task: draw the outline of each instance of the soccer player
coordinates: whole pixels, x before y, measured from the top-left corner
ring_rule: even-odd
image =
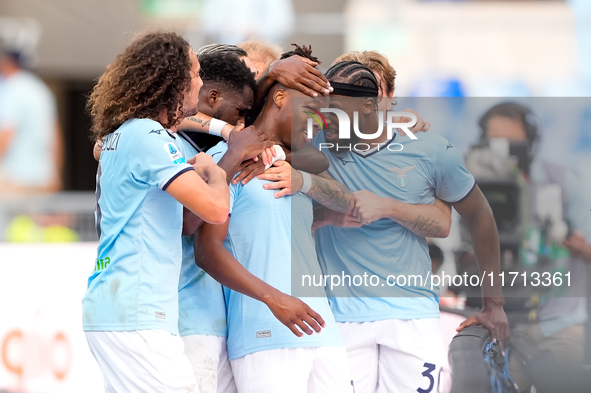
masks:
[[[237,44],[237,46],[244,50],[248,53],[248,56],[254,66],[258,71],[258,75],[263,75],[272,63],[280,58],[283,51],[279,46],[260,40],[251,40],[243,42]]]
[[[245,124],[250,125],[259,112],[270,88],[276,81],[310,96],[326,94],[330,93],[330,85],[322,73],[314,67],[318,64],[305,57],[297,55],[275,61],[267,68],[263,75],[257,75],[257,85],[255,91],[255,100]],[[177,128],[180,130],[189,130],[199,132],[203,135],[192,134],[192,139],[202,151],[206,151],[223,139],[227,141],[234,126],[201,113],[183,119]],[[198,49],[198,54],[227,53],[235,54],[253,70],[251,63],[244,50],[234,45],[222,44],[211,44]],[[311,163],[304,168],[312,173],[322,172],[325,168],[318,170],[320,164],[329,165],[324,161],[320,163],[313,161],[314,157],[323,160],[322,155],[311,154]],[[95,141],[94,152],[95,159],[99,160],[101,149],[101,141]],[[261,157],[265,165],[271,163],[272,157],[262,151]]]
[[[297,90],[309,96],[316,96],[320,94],[328,94],[330,90],[330,85],[320,71],[315,68],[318,64],[307,58],[287,51],[281,58],[277,55],[272,64],[266,68],[263,74],[255,75],[256,82],[255,97],[252,107],[245,118],[245,124],[250,125],[258,115],[269,90],[276,81],[286,86]],[[228,138],[234,126],[200,112],[196,115],[184,119],[178,127],[182,130],[198,131],[189,135],[201,151],[206,151],[221,141],[230,139]],[[219,44],[212,44],[201,48],[197,51],[198,55],[218,53],[228,53],[235,54],[248,65],[251,64],[244,50],[235,45]],[[313,173],[319,173],[325,170],[328,164],[322,156],[304,149],[300,154],[307,154],[300,160],[305,169]],[[261,154],[262,161],[266,166],[272,162],[272,157],[264,151]],[[242,176],[246,178],[251,171],[241,171]],[[320,158],[321,162],[316,161]]]
[[[215,54],[235,54],[240,60],[244,62],[254,75],[255,79],[259,76],[258,68],[254,65],[252,61],[249,57],[247,51],[235,45],[223,44],[214,43],[200,47],[196,52],[198,56],[204,55]]]
[[[140,35],[109,65],[93,90],[89,100],[94,138],[103,142],[97,175],[97,191],[96,221],[99,243],[95,268],[89,277],[88,288],[83,300],[83,325],[90,348],[102,371],[107,392],[135,391],[150,392],[191,392],[196,382],[190,364],[183,352],[183,343],[178,334],[178,281],[181,263],[182,204],[206,221],[219,224],[226,220],[229,208],[229,194],[224,171],[205,154],[195,156],[193,167],[187,163],[178,144],[176,128],[180,119],[197,113],[198,92],[202,84],[198,60],[188,43],[176,33],[160,32]]]
[[[343,392],[352,391],[346,354],[325,295],[301,299],[320,314],[313,319],[303,317],[306,323],[295,321],[286,328],[273,317],[278,315],[263,304],[234,291],[225,290],[228,309],[228,351],[237,387],[239,392]],[[241,263],[248,271],[279,290],[289,293],[291,285],[291,264],[297,264],[316,274],[321,274],[314,251],[310,228],[312,223],[312,204],[310,199],[301,193],[283,198],[275,198],[273,192],[262,187],[268,182],[255,179],[245,185],[231,184],[232,216],[225,225],[204,224],[197,232],[198,243],[197,262],[215,278],[225,285],[241,279],[241,275],[232,265]],[[261,129],[276,142],[294,150],[300,149],[310,141],[302,130],[306,120],[301,111],[292,111],[291,100],[297,97],[310,107],[319,108],[326,104],[325,99],[306,96],[277,83],[271,90],[261,113],[253,125]],[[351,208],[353,202],[351,193],[335,181],[313,176],[309,193],[320,192],[319,183],[329,187],[338,198],[325,201],[330,207],[344,212]],[[227,154],[226,144],[221,143],[208,152],[215,158]],[[263,300],[267,304],[272,304],[274,300],[272,296]],[[318,334],[304,336],[302,332],[311,334],[313,328]],[[299,121],[303,127],[291,127]],[[321,331],[317,321],[325,326]]]
[[[396,71],[390,64],[386,56],[383,55],[376,51],[365,51],[361,52],[357,51],[352,51],[338,57],[333,63],[334,64],[346,61],[356,61],[368,67],[374,74],[378,82],[380,99],[378,103],[378,110],[386,112],[386,111],[391,110],[395,88]]]
[[[192,235],[183,237],[183,260],[179,285],[179,332],[185,344],[185,353],[191,362],[201,393],[222,392],[230,393],[236,390],[227,354],[226,344],[227,330],[225,301],[221,285],[195,264],[194,239]],[[199,56],[204,85],[200,91],[198,108],[200,113],[233,124],[244,123],[245,113],[252,108],[254,97],[255,82],[254,75],[240,58],[232,53],[211,53]],[[199,150],[191,138],[190,131],[178,131],[184,142],[183,148],[188,157],[197,154]],[[237,137],[241,137],[244,130],[232,134],[231,149]],[[231,168],[225,167],[226,171],[230,176]],[[224,163],[220,161],[220,166],[224,167]]]
[[[396,71],[389,62],[386,56],[376,51],[352,51],[338,57],[333,63],[334,64],[345,61],[356,61],[368,67],[374,74],[378,82],[379,88],[378,111],[382,111],[385,116],[395,103],[393,99],[395,88]],[[402,109],[402,111],[414,113],[417,117],[417,123],[412,129],[413,132],[424,131],[428,131],[430,127],[430,123],[424,121],[415,111],[410,108]]]
[[[353,145],[360,142],[381,144],[365,151],[341,149],[337,151],[324,151],[330,162],[328,173],[356,194],[356,202],[352,215],[364,225],[358,228],[342,228],[344,215],[338,220],[317,215],[316,245],[323,274],[347,275],[352,276],[370,273],[379,277],[384,284],[389,276],[409,278],[408,282],[391,287],[385,292],[370,288],[341,288],[337,291],[329,291],[329,300],[349,355],[357,392],[436,392],[442,361],[443,351],[438,316],[437,291],[431,289],[427,281],[431,268],[425,236],[440,236],[443,228],[421,210],[409,210],[401,220],[401,202],[427,205],[433,203],[436,197],[452,205],[468,223],[480,268],[496,275],[499,271],[499,256],[498,235],[490,207],[452,145],[440,136],[425,133],[417,140],[395,134],[389,141],[385,132],[371,140],[360,140],[354,135],[350,140],[340,141],[335,123],[312,142],[318,148],[323,143]],[[325,73],[335,90],[331,96],[331,107],[343,110],[353,119],[353,111],[359,112],[359,129],[366,134],[376,132],[379,122],[375,107],[379,84],[371,70],[358,62],[344,61],[334,65]],[[488,285],[483,286],[484,307],[481,313],[465,322],[464,327],[478,322],[490,330],[494,338],[505,342],[508,336],[508,325],[500,288]],[[421,277],[418,281],[410,282],[410,276]],[[391,144],[396,147],[394,152],[387,148]]]

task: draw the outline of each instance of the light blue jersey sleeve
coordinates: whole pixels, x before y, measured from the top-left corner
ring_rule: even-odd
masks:
[[[445,139],[441,138],[448,143],[438,143],[433,169],[433,176],[435,183],[435,195],[442,200],[449,203],[456,203],[461,201],[471,193],[476,184],[474,177],[465,167],[459,154],[453,145]]]
[[[228,146],[226,142],[223,141],[218,143],[218,144],[207,151],[207,154],[211,156],[215,163],[218,164],[219,162],[228,150]],[[235,185],[231,184],[229,185],[230,195],[230,210],[229,212],[231,216],[233,206],[238,194],[242,188],[242,184],[240,183]]]
[[[186,172],[193,170],[192,166],[186,163],[181,150],[177,144],[178,142],[171,139],[165,130],[154,130],[147,132],[147,136],[140,138],[136,138],[130,146],[128,151],[130,163],[130,168],[131,174],[136,181],[158,187],[164,191],[178,176]],[[146,157],[150,157],[149,161]]]

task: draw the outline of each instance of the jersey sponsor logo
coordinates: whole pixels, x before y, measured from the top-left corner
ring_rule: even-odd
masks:
[[[164,148],[169,155],[174,164],[180,164],[185,163],[185,160],[178,148],[175,144],[168,142],[170,143],[163,144]]]
[[[158,319],[166,319],[166,315],[165,312],[156,311],[155,313],[155,317]]]
[[[95,271],[100,271],[106,268],[111,262],[110,258],[108,257],[104,257],[106,258],[97,259],[95,265]]]
[[[392,171],[397,173],[397,179],[396,177],[397,183],[398,185],[403,188],[407,186],[408,182],[408,177],[407,173],[416,167],[414,166],[409,166],[402,168],[403,169],[396,167],[388,168],[389,171]]]
[[[256,335],[257,339],[266,338],[272,337],[271,336],[271,332],[270,330],[266,330],[264,331],[260,331],[256,332]]]

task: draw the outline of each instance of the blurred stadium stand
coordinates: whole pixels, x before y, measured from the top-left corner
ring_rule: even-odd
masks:
[[[91,192],[66,192],[57,194],[43,195],[35,195],[12,197],[0,197],[0,241],[19,242],[17,243],[49,242],[94,241],[98,240],[94,223],[95,195]]]

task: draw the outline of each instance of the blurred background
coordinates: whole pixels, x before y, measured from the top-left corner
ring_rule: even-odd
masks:
[[[325,71],[340,54],[355,50],[376,50],[386,55],[397,72],[395,98],[409,97],[408,102],[433,124],[430,132],[440,133],[453,142],[463,156],[481,139],[477,119],[487,108],[509,97],[535,109],[540,136],[537,157],[580,171],[583,184],[591,182],[591,42],[591,0],[119,0],[0,0],[0,39],[4,56],[0,63],[0,293],[0,388],[12,392],[101,392],[102,380],[81,331],[80,303],[95,256],[94,195],[96,166],[89,137],[89,119],[85,109],[86,97],[105,68],[139,32],[148,29],[172,29],[184,35],[195,48],[212,42],[235,43],[255,38],[272,42],[289,51],[289,43],[311,44]],[[459,110],[455,123],[431,110],[429,101],[413,101],[412,97],[453,97],[454,108],[466,108],[470,97],[499,97],[478,102],[478,110]],[[458,251],[462,242],[459,228],[454,235],[439,244],[445,256],[443,267],[455,272]],[[554,102],[569,113],[565,122],[550,114]],[[550,102],[532,101],[530,97],[573,98]],[[590,219],[591,202],[580,210],[583,219]]]

